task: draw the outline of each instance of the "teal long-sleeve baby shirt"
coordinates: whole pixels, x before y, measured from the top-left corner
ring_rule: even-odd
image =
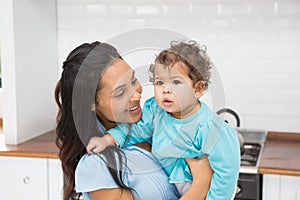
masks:
[[[152,139],[152,153],[162,165],[169,177],[170,183],[192,182],[192,177],[189,168],[184,158],[199,158],[208,155],[209,162],[214,172],[212,177],[211,186],[206,199],[221,200],[230,200],[236,188],[240,164],[240,158],[239,143],[236,131],[211,111],[205,103],[200,102],[201,107],[196,113],[189,117],[184,119],[178,119],[173,117],[167,112],[158,106],[153,96],[144,103],[142,118],[137,122],[131,125],[131,130],[129,134],[129,124],[120,124],[115,128],[108,130],[118,144],[122,147],[127,146]]]

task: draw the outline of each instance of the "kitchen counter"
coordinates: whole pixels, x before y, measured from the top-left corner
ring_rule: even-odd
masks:
[[[267,138],[264,150],[261,157],[259,166],[258,171],[262,174],[270,174],[287,175],[300,176],[300,134],[292,133],[268,132]],[[16,145],[6,145],[4,141],[4,135],[0,133],[0,156],[10,156],[25,157],[48,158],[58,158],[58,148],[55,143],[55,131],[50,131],[26,142]]]
[[[46,158],[58,158],[58,148],[55,143],[55,131],[50,131],[30,140],[20,144],[16,145],[6,145],[4,141],[4,135],[0,133],[0,156],[8,156],[25,157]]]
[[[16,145],[6,145],[4,141],[4,136],[1,132],[0,135],[0,156],[8,156],[25,157],[46,158],[53,158],[58,159],[58,154],[59,150],[55,143],[55,131],[53,130],[39,136],[23,143]],[[135,145],[139,147],[147,150],[150,151],[151,149],[150,145],[147,142],[143,142]]]
[[[283,175],[300,176],[300,134],[294,133],[269,132],[268,132],[265,146],[264,151],[261,158],[258,171],[262,174],[274,174]]]

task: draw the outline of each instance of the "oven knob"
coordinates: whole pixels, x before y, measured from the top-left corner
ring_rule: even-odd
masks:
[[[242,189],[239,185],[237,185],[236,190],[236,194],[237,194],[241,193]]]

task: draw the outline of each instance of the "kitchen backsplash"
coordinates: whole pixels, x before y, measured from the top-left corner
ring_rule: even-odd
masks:
[[[300,36],[300,1],[291,0],[287,1],[257,0],[253,1],[231,0],[226,1],[188,0],[169,0],[165,1],[135,0],[58,0],[57,4],[59,63],[63,61],[69,51],[82,42],[90,42],[96,40],[105,41],[116,35],[124,32],[147,27],[152,27],[170,30],[177,32],[206,45],[210,56],[215,65],[223,84],[225,95],[225,106],[236,110],[241,119],[241,127],[246,128],[253,128],[280,131],[300,132]],[[143,56],[136,56],[135,63],[140,62],[145,63]]]

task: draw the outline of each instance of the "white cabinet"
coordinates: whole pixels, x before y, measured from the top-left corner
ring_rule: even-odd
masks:
[[[282,176],[278,175],[264,174],[263,177],[263,200],[280,200],[280,177]]]
[[[24,200],[28,199],[37,200],[46,200],[48,195],[47,188],[47,159],[26,158],[18,157],[0,157],[0,191],[1,199],[18,200]]]
[[[25,200],[29,199],[34,200],[57,200],[62,199],[61,195],[62,183],[62,178],[63,178],[59,160],[42,158],[13,157],[0,156],[0,199],[15,200]]]
[[[61,168],[61,164],[60,160],[56,159],[49,159],[48,162],[48,170],[49,178],[48,176],[49,192],[49,200],[58,200],[62,199],[63,180],[63,173]]]
[[[280,195],[282,200],[284,199],[293,200],[300,200],[300,177],[298,176],[281,176],[281,193]]]
[[[290,176],[278,175],[264,174],[263,177],[263,200],[300,200],[300,176]]]

